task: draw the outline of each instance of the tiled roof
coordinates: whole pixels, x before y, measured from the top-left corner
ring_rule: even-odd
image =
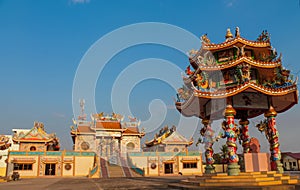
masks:
[[[93,133],[96,132],[89,127],[91,126],[78,126],[77,131],[77,132],[82,133]]]
[[[96,124],[96,129],[102,129],[100,128],[105,129],[122,129],[121,126],[120,122],[116,121],[98,121]]]
[[[53,140],[53,137],[45,132],[41,127],[34,126],[30,131],[25,134],[23,133],[21,133],[17,136],[13,138],[13,140],[18,141],[38,141],[47,142]]]
[[[288,152],[286,153],[281,153],[283,154],[291,157],[298,160],[299,158],[300,160],[300,153],[294,153]]]
[[[138,127],[127,127],[125,131],[123,132],[126,134],[139,134],[139,132]]]

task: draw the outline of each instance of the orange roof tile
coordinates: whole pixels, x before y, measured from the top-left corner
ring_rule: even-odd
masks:
[[[123,132],[125,133],[129,134],[127,133],[134,134],[139,134],[139,131],[137,127],[129,127]]]
[[[96,124],[96,129],[102,129],[100,128],[105,129],[122,129],[121,126],[120,122],[112,121],[98,121]]]
[[[82,133],[93,133],[96,132],[89,127],[91,126],[78,126],[77,131],[77,132]]]

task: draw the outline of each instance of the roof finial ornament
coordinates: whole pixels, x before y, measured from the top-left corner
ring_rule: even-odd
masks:
[[[207,33],[203,35],[199,38],[201,39],[202,43],[209,44],[211,43],[209,38],[207,37]]]
[[[233,39],[233,35],[230,30],[230,28],[228,28],[226,34],[225,39],[226,37],[226,41],[231,40]]]
[[[236,27],[235,32],[235,37],[237,37],[235,38],[240,37],[240,32],[239,27]]]
[[[78,115],[78,120],[86,120],[86,114],[84,113],[85,105],[85,100],[84,99],[80,99],[79,101],[81,109],[81,112],[79,116]]]

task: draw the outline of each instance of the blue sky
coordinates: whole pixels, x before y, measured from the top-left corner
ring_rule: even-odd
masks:
[[[266,29],[270,32],[272,45],[279,52],[283,53],[283,64],[294,73],[300,70],[299,62],[300,26],[300,5],[299,0],[282,1],[236,0],[202,1],[147,0],[113,1],[79,0],[20,1],[10,0],[0,0],[0,62],[1,66],[0,73],[1,89],[0,98],[1,112],[0,119],[1,123],[0,134],[10,134],[12,128],[31,128],[34,121],[43,121],[48,132],[56,132],[60,138],[63,147],[70,149],[72,144],[69,134],[69,127],[72,123],[73,112],[72,107],[72,86],[76,71],[81,59],[87,51],[95,42],[106,34],[120,27],[141,22],[161,22],[178,26],[198,36],[207,33],[212,42],[218,43],[224,41],[226,29],[239,26],[242,36],[254,41],[262,31]],[[169,60],[183,70],[188,64],[187,57],[172,48],[149,44],[133,47],[119,53],[107,64],[98,80],[96,88],[96,105],[98,111],[111,112],[110,92],[114,81],[122,70],[135,61],[151,57]],[[135,86],[130,97],[130,105],[132,113],[137,117],[145,120],[150,117],[148,109],[149,102],[154,99],[162,99],[169,109],[164,124],[172,125],[178,122],[179,113],[172,107],[176,91],[166,83],[154,79],[144,81]],[[299,107],[297,104],[289,111],[278,116],[278,127],[280,134],[281,146],[283,151],[298,151],[300,129],[298,125]],[[260,137],[263,149],[268,150],[267,142],[262,135],[258,133],[256,129],[250,129],[250,135]],[[252,125],[260,120],[253,119]]]

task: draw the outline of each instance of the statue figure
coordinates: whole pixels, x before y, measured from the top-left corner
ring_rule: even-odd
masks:
[[[208,37],[207,38],[207,34],[205,34],[201,36],[201,40],[203,43],[210,44],[211,43]]]
[[[263,30],[263,31],[259,37],[257,39],[258,42],[270,42],[270,36],[268,32],[266,31],[268,30]]]
[[[250,140],[250,152],[253,153],[260,153],[260,146],[259,142],[257,138],[252,137]]]
[[[227,145],[228,149],[229,161],[231,163],[236,163],[240,160],[239,159],[236,153],[237,148],[236,141],[239,135],[239,129],[236,124],[234,124],[232,120],[230,120],[226,119],[229,121],[224,120],[222,123],[222,127],[224,131],[224,133],[223,135],[219,134],[220,138],[227,138]]]
[[[246,45],[245,45],[240,48],[241,50],[241,55],[242,57],[245,56],[245,52],[244,49]]]
[[[204,145],[205,151],[206,165],[205,169],[205,173],[215,173],[214,166],[213,167],[214,161],[213,156],[214,152],[212,147],[213,147],[214,142],[218,141],[219,137],[215,137],[215,132],[211,127],[210,123],[212,123],[207,119],[205,119],[201,121],[204,125],[204,126],[200,131],[201,136],[196,144],[196,147],[199,143],[203,143]]]
[[[190,57],[194,57],[197,53],[198,51],[193,49],[189,51],[189,55]]]
[[[240,84],[244,84],[245,82],[249,82],[251,79],[251,75],[250,75],[251,73],[250,72],[251,66],[247,64],[241,64],[243,65],[238,65],[236,70],[236,74],[235,75],[239,83]]]
[[[238,59],[239,55],[240,57],[240,48],[234,45],[233,47],[237,49],[236,55]]]
[[[207,74],[205,72],[201,72],[201,73],[196,75],[195,81],[196,81],[198,87],[202,89],[206,89],[209,88],[209,83]]]
[[[235,33],[235,37],[240,37],[240,34],[239,27],[236,27]]]

